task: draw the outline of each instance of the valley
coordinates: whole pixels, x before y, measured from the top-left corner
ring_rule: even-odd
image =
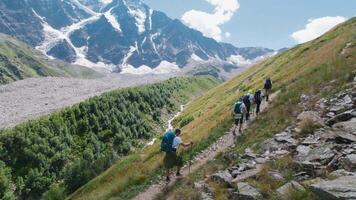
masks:
[[[121,75],[112,75],[104,78],[94,79],[84,79],[52,77],[36,78],[31,78],[4,85],[0,85],[0,114],[0,129],[14,126],[25,121],[43,116],[83,101],[91,97],[96,96],[114,89],[130,87],[142,85],[159,82],[178,75],[177,74],[157,75],[137,75],[123,74]]]

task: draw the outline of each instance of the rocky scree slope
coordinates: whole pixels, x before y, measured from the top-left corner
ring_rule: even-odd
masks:
[[[241,65],[241,60],[250,62],[275,52],[265,48],[237,48],[229,44],[221,43],[206,37],[201,33],[186,26],[178,20],[169,18],[162,12],[153,10],[139,0],[114,0],[107,4],[96,0],[25,0],[5,0],[0,2],[0,32],[14,36],[26,42],[49,56],[69,62],[107,71],[120,71],[130,73],[145,73],[149,72],[160,73],[176,71],[181,67],[185,66],[191,61],[199,62],[214,61],[225,62],[230,69]]]

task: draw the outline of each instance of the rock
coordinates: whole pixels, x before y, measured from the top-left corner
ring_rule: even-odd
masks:
[[[353,119],[353,111],[346,111],[346,112],[339,114],[328,120],[326,123],[328,126],[331,126],[335,124],[340,122],[344,122],[350,120],[352,117]]]
[[[334,128],[340,129],[342,130],[350,133],[356,135],[356,118],[352,118],[352,119],[348,121],[342,122],[337,123],[332,126]]]
[[[240,171],[236,170],[235,170],[231,172],[232,177],[235,178],[240,174]]]
[[[273,179],[277,181],[283,181],[284,179],[283,175],[281,173],[277,172],[270,171],[272,172],[268,172],[268,175]]]
[[[297,119],[300,121],[307,120],[307,119],[312,120],[317,123],[321,125],[323,124],[323,120],[322,119],[316,111],[306,111],[302,112],[302,113],[298,115]]]
[[[246,148],[245,151],[244,155],[241,157],[247,159],[252,159],[256,158],[256,154],[254,154],[253,150],[249,148]]]
[[[264,152],[268,151],[270,152],[286,148],[287,146],[284,144],[278,142],[273,138],[269,138],[271,139],[268,139],[263,142],[262,141],[261,148]]]
[[[339,169],[339,170],[334,171],[329,174],[331,176],[337,178],[344,176],[356,176],[356,174],[352,172],[347,171],[343,169]]]
[[[255,161],[257,164],[263,164],[267,162],[268,160],[269,159],[258,157],[260,158],[256,158]]]
[[[253,187],[249,184],[245,182],[240,182],[236,184],[236,186],[238,191],[233,193],[233,199],[244,200],[259,200],[263,198],[261,194],[257,189]]]
[[[213,196],[209,193],[203,192],[201,194],[200,200],[214,200]]]
[[[308,161],[312,162],[317,161],[321,163],[321,164],[325,164],[329,162],[335,155],[335,154],[332,150],[332,149],[334,146],[334,144],[330,143],[328,143],[310,150],[307,156],[303,158],[300,159],[303,161]]]
[[[230,174],[228,170],[224,170],[226,171],[219,171],[219,172],[214,174],[210,176],[210,180],[212,180],[212,181],[227,185],[227,186],[231,186],[232,179],[233,179],[231,174]]]
[[[356,142],[356,135],[351,134],[346,132],[338,131],[336,131],[335,134],[336,134],[335,141],[340,144],[340,143],[344,143],[349,144]]]
[[[275,134],[274,137],[277,142],[287,142],[291,144],[296,145],[297,143],[297,141],[296,140],[292,138],[291,134],[287,132],[280,132],[282,133]]]
[[[290,193],[292,190],[301,191],[305,190],[304,187],[297,182],[295,181],[291,181],[287,183],[276,190],[277,193],[280,194],[283,199],[291,199]]]
[[[306,145],[310,145],[317,144],[319,143],[320,137],[316,135],[311,135],[309,136],[303,140],[302,144]]]
[[[347,171],[355,172],[356,170],[356,154],[349,154],[351,155],[347,155],[343,161],[343,165],[344,169],[349,170]]]
[[[320,183],[312,184],[310,187],[311,191],[320,199],[326,199],[324,200],[331,199],[356,199],[356,176],[343,176],[331,181],[321,181]]]
[[[289,154],[290,152],[286,150],[280,150],[273,152],[278,156],[283,156]]]
[[[223,157],[230,162],[237,160],[239,157],[237,153],[232,152],[228,152],[223,154],[225,155]]]
[[[298,153],[298,155],[297,156],[302,158],[308,155],[309,153],[312,149],[308,146],[303,145],[299,145],[296,150]]]
[[[202,181],[195,182],[194,184],[194,188],[199,189],[203,189],[207,188],[207,183],[206,182],[202,180]]]

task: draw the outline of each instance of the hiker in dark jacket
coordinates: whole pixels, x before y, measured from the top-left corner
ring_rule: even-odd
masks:
[[[193,142],[187,143],[183,143],[183,142],[180,136],[181,135],[181,131],[180,129],[176,129],[175,132],[175,136],[173,140],[172,145],[171,151],[166,152],[166,154],[164,158],[164,165],[166,169],[166,181],[168,182],[170,181],[171,169],[175,166],[177,166],[177,169],[176,176],[181,176],[180,170],[183,165],[183,160],[180,154],[179,156],[177,152],[178,151],[178,147],[181,145],[184,147],[192,146]]]
[[[269,96],[271,92],[272,88],[272,82],[270,78],[269,78],[267,79],[266,80],[264,86],[266,99],[267,103],[269,100]]]
[[[245,104],[246,108],[246,121],[248,121],[250,117],[250,109],[253,102],[254,95],[253,97],[252,92],[252,90],[248,90],[250,91],[245,95],[243,97],[243,103]]]
[[[262,102],[262,92],[259,88],[258,91],[257,89],[254,95],[254,99],[256,106],[256,115],[257,117],[260,112],[260,106]]]

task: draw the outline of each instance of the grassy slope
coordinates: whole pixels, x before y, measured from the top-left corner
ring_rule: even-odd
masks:
[[[48,76],[80,77],[86,78],[87,77],[99,77],[99,74],[94,71],[90,69],[78,66],[74,66],[60,62],[50,63],[44,59],[44,56],[40,55],[40,53],[32,49],[25,44],[9,36],[0,33],[0,84],[3,84],[18,80],[24,79],[29,77]]]
[[[300,99],[301,94],[317,94],[321,96],[329,96],[343,89],[348,82],[352,80],[356,73],[356,17],[339,26],[323,36],[311,42],[296,47],[264,62],[252,68],[219,88],[215,89],[216,94],[209,97],[223,107],[220,108],[228,110],[222,112],[214,111],[216,116],[224,115],[229,116],[229,106],[237,96],[236,91],[238,87],[245,88],[261,87],[262,79],[269,75],[274,81],[276,87],[282,91],[270,107],[268,111],[263,113],[260,118],[253,122],[245,132],[243,136],[239,138],[233,151],[241,153],[248,147],[253,147],[257,152],[260,143],[274,134],[284,130],[290,123],[296,119],[296,116],[300,111],[297,105]],[[178,183],[165,194],[160,196],[159,199],[164,199],[172,195],[176,198],[185,199],[189,197],[199,196],[199,191],[194,190],[192,186],[195,181],[204,179],[205,176],[213,173],[219,169],[226,167],[229,163],[220,157],[204,166],[200,170]],[[291,171],[288,159],[277,161],[277,166],[266,166],[266,168],[278,169],[283,172],[287,179],[283,182],[273,182],[264,176],[263,172],[258,176],[258,180],[251,180],[251,183],[259,189],[266,198],[273,199],[277,197],[273,191],[291,179],[287,177],[293,177],[293,171]],[[216,199],[228,199],[226,188],[211,183],[212,188],[215,188]],[[312,199],[311,194],[307,192],[300,194],[295,194],[295,199]],[[197,101],[196,108],[192,108],[191,113],[195,113],[200,109],[204,109],[204,107],[198,108],[199,103]],[[233,98],[223,103],[219,103],[229,98]],[[193,126],[195,122],[190,123]],[[346,45],[348,48],[344,49]]]
[[[314,92],[320,89],[321,85],[327,81],[343,76],[350,75],[356,69],[355,62],[355,51],[356,19],[354,18],[314,41],[296,46],[296,47],[258,64],[229,81],[215,88],[202,97],[188,105],[181,119],[188,116],[193,116],[194,120],[183,128],[184,139],[192,140],[198,144],[212,138],[212,134],[219,134],[228,129],[227,123],[231,122],[231,108],[234,102],[247,88],[256,89],[262,87],[263,81],[266,77],[271,77],[277,89],[283,90],[273,110],[259,119],[259,123],[252,123],[250,133],[256,137],[243,138],[239,145],[246,146],[261,141],[276,131],[281,130],[292,120],[292,111],[290,106],[298,102],[301,92]],[[72,199],[128,199],[147,186],[152,179],[160,172],[163,154],[159,153],[158,143],[119,162],[104,173],[80,189],[69,198]],[[344,55],[340,54],[346,45],[351,42]],[[295,92],[285,92],[293,89]]]

